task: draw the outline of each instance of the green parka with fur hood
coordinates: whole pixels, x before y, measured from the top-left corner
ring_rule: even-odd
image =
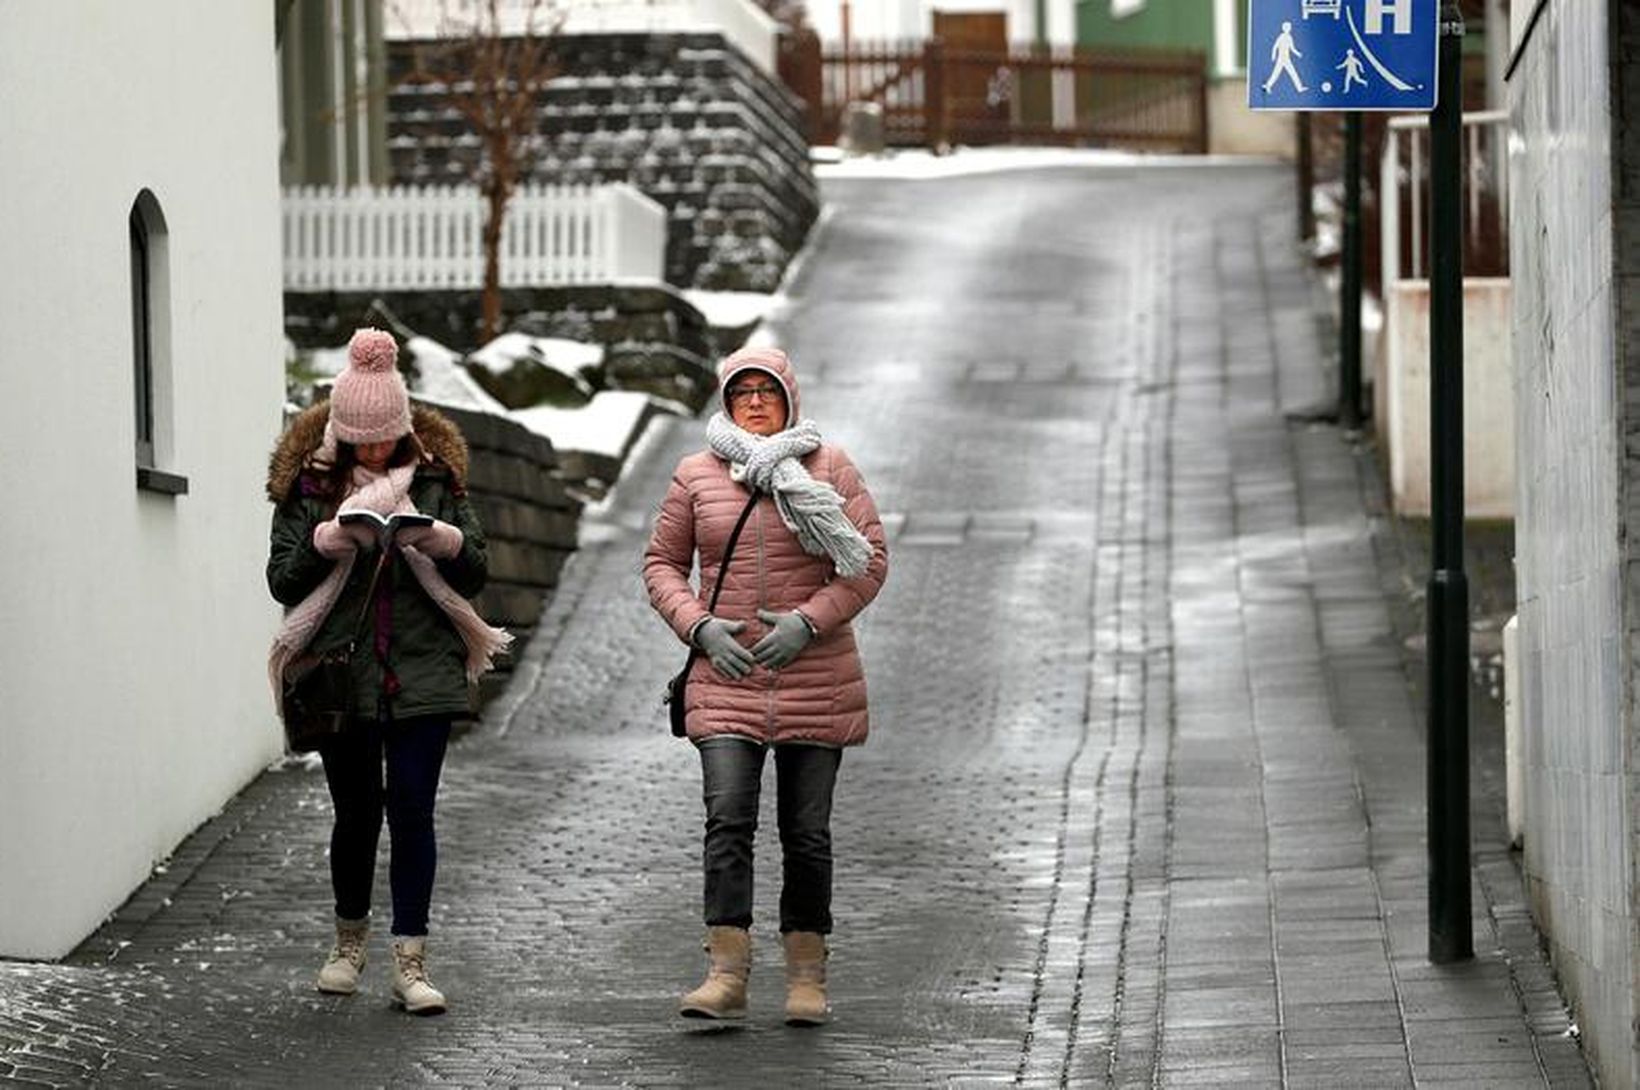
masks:
[[[369,610],[352,661],[357,717],[471,716],[472,702],[465,669],[466,648],[454,625],[423,589],[401,556],[395,552],[379,578],[374,607]],[[313,406],[295,418],[271,455],[267,494],[275,505],[266,578],[273,597],[288,608],[301,603],[330,573],[334,564],[313,546],[314,527],[333,516],[342,497],[333,493],[328,475],[309,464],[322,442],[330,410],[328,402]],[[485,535],[464,493],[469,451],[457,426],[434,409],[415,405],[412,416],[414,433],[424,452],[408,493],[417,510],[458,527],[465,537],[458,556],[437,562],[439,571],[455,592],[470,598],[481,590],[488,576]],[[312,637],[307,649],[320,653],[346,646],[353,636],[379,553],[361,553],[335,606]]]

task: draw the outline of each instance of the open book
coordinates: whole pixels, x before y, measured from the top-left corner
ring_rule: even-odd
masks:
[[[338,523],[344,525],[368,525],[377,532],[380,549],[386,550],[399,530],[408,527],[430,527],[435,520],[430,516],[418,513],[399,513],[385,517],[373,511],[360,509],[342,512],[337,515]]]

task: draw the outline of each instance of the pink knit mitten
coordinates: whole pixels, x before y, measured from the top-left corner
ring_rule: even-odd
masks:
[[[357,550],[359,546],[354,536],[333,518],[319,523],[314,529],[312,541],[316,550],[327,559],[340,560]]]
[[[400,531],[398,538],[402,543],[412,545],[428,556],[438,560],[452,559],[459,554],[464,544],[464,533],[457,527],[441,520],[435,520],[431,526],[407,528]]]

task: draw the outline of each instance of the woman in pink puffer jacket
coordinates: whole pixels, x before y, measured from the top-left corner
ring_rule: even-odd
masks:
[[[762,767],[769,748],[775,755],[783,868],[780,921],[787,966],[787,1022],[811,1026],[826,1021],[825,936],[831,932],[831,799],[843,748],[864,742],[868,729],[865,680],[850,620],[875,598],[887,574],[887,551],[876,507],[858,471],[841,448],[821,442],[814,422],[801,419],[797,379],[784,352],[765,348],[740,350],[724,361],[719,374],[726,409],[707,424],[709,449],[683,458],[676,469],[645,554],[644,577],[651,603],[681,639],[699,649],[686,689],[687,734],[701,755],[706,818],[704,858],[708,977],[679,1004],[685,1017],[728,1018],[744,1016],[750,957],[753,846]],[[724,564],[727,539],[756,491],[756,498],[732,557]],[[720,577],[724,585],[714,613],[706,607]],[[688,581],[698,553],[701,577],[698,591]]]

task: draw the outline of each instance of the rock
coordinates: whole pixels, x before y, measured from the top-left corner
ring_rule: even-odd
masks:
[[[588,376],[597,377],[605,351],[599,345],[548,337],[536,337],[510,331],[469,355],[466,362],[468,372],[483,389],[509,409],[520,409],[538,405],[572,406],[584,404],[591,399],[594,387]]]

